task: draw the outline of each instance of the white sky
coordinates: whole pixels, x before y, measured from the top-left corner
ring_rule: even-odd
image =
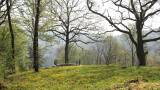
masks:
[[[102,4],[102,1],[106,1],[104,0],[93,0],[95,4],[95,7],[97,7],[92,9],[96,10],[101,13],[107,12],[108,9],[109,13],[109,14],[113,16],[113,17],[118,19],[117,16],[119,15],[115,13],[113,9],[114,9],[118,8],[112,4],[113,3],[108,2],[104,4]],[[145,26],[155,28],[156,29],[160,27],[160,14],[156,15],[153,17],[149,19],[145,22]],[[100,17],[99,21],[100,20],[104,20],[103,21],[101,25],[103,25],[101,26],[105,28],[105,30],[111,30],[114,28],[110,27],[110,24],[104,19]],[[159,5],[158,3],[154,6],[154,10],[158,8],[160,8],[160,0],[159,1]],[[117,31],[118,32],[114,32],[113,35],[120,35],[121,33]]]
[[[106,10],[109,10],[109,14],[113,16],[113,17],[117,17],[119,15],[115,14],[114,10],[111,9],[116,9],[116,7],[110,3],[106,3],[105,5],[101,4],[103,3],[101,2],[106,0],[93,0],[95,3],[96,8],[97,6],[96,10],[99,10],[97,11],[102,13]],[[151,19],[148,20],[145,25],[151,27],[155,28],[159,28],[160,26],[160,14],[156,16]],[[112,28],[108,22],[104,19],[100,17],[97,16],[99,15],[94,15],[95,21],[97,20],[101,20],[103,22],[100,23],[100,27],[104,28],[102,29],[103,31],[107,30],[111,30],[115,28]],[[84,6],[82,5],[86,6],[86,0],[80,0],[82,3],[81,7],[82,6]],[[121,33],[117,31],[118,32],[114,32],[113,35],[117,35],[121,34]],[[160,0],[158,0],[159,2],[159,4],[155,4],[157,5],[154,7],[159,7],[160,9]]]

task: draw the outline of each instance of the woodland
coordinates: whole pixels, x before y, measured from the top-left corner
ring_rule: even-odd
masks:
[[[0,0],[0,90],[160,90],[160,41],[160,0]]]

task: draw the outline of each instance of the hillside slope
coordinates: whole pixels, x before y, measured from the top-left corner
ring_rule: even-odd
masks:
[[[123,68],[118,66],[108,65],[110,66],[100,65],[98,66],[77,66],[59,67],[55,67],[47,69],[41,69],[39,73],[27,72],[22,73],[10,76],[8,81],[4,84],[7,85],[7,90],[153,90],[160,90],[160,67],[144,67],[136,68],[138,67]]]

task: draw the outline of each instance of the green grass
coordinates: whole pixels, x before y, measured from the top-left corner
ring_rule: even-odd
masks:
[[[9,76],[9,80],[5,83],[7,85],[7,89],[10,90],[127,90],[132,86],[126,86],[124,85],[127,81],[132,80],[136,80],[134,79],[140,78],[144,80],[143,84],[140,84],[136,87],[140,88],[140,85],[144,89],[138,89],[141,90],[160,90],[160,67],[136,67],[122,68],[118,66],[111,65],[107,66],[103,65],[97,65],[85,66],[81,65],[83,66],[77,66],[59,67],[55,67],[47,69],[40,69],[39,73],[30,72],[32,71],[17,74],[15,75]],[[118,86],[122,86],[121,88],[113,89],[113,88]]]

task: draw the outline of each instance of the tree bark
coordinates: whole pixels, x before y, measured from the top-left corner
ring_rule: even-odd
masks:
[[[137,49],[137,55],[139,62],[139,66],[145,66],[146,65],[146,61],[145,54],[143,48],[140,48],[143,46],[139,46]]]
[[[145,66],[146,65],[146,61],[144,49],[144,46],[142,32],[142,27],[143,29],[142,23],[139,23],[142,21],[137,21],[136,25],[137,31],[137,44],[136,51],[139,62],[139,66]]]
[[[35,21],[34,30],[34,34],[33,45],[33,49],[34,63],[34,68],[35,72],[38,72],[39,70],[39,59],[38,46],[38,33],[39,21],[40,9],[39,11],[40,5],[40,0],[35,0],[36,12]]]
[[[135,64],[135,60],[134,53],[134,45],[131,41],[131,48],[132,60],[132,66],[136,65]]]
[[[15,56],[15,39],[14,32],[12,26],[12,22],[10,14],[11,8],[11,1],[10,0],[6,0],[7,10],[8,24],[11,37],[11,41],[12,55],[12,64],[11,68],[13,73],[15,72],[15,60],[14,62]]]
[[[70,34],[69,29],[70,31],[70,15],[68,11],[69,11],[67,7],[67,17],[66,30],[66,39],[65,44],[66,42],[65,49],[65,64],[68,64],[69,62],[69,46],[70,40],[69,36]]]
[[[68,64],[69,62],[69,38],[66,37],[65,52],[65,64]]]

